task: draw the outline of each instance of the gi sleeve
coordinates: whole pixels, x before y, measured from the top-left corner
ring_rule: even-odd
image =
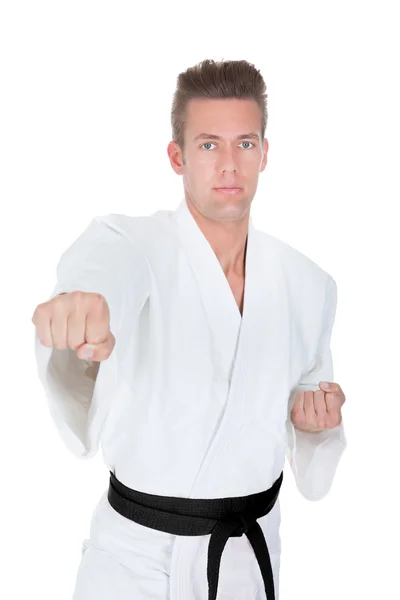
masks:
[[[35,352],[38,375],[46,394],[51,416],[64,443],[76,457],[89,459],[97,453],[102,432],[118,387],[118,367],[124,358],[127,347],[131,341],[134,324],[150,292],[150,280],[146,258],[118,224],[118,216],[95,217],[84,231],[62,255],[57,266],[57,283],[49,299],[64,292],[80,291],[101,293],[107,301],[110,312],[110,329],[116,340],[113,351],[107,360],[95,363],[78,359],[74,350],[49,348],[42,345],[35,329]]]
[[[331,487],[336,470],[347,443],[344,430],[343,420],[338,426],[319,433],[308,433],[297,430],[292,423],[290,415],[298,391],[319,390],[319,381],[334,381],[333,364],[330,343],[337,305],[337,285],[332,277],[328,276],[320,339],[318,347],[318,354],[312,368],[302,379],[289,398],[286,427],[287,431],[287,457],[293,473],[297,488],[307,500],[319,500],[326,496]]]

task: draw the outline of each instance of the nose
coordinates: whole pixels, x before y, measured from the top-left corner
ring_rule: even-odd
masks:
[[[218,168],[220,172],[237,172],[237,159],[234,151],[230,147],[225,149],[221,149],[219,153],[218,162]]]

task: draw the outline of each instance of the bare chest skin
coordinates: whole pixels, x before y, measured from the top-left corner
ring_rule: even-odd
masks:
[[[239,309],[241,315],[243,315],[244,288],[245,281],[244,277],[236,277],[229,276],[227,279]]]

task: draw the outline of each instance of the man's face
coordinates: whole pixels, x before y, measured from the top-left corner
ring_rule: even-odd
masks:
[[[224,99],[193,99],[188,103],[184,137],[184,153],[183,157],[180,147],[174,142],[169,143],[168,151],[173,169],[177,174],[182,174],[186,199],[192,203],[202,215],[210,219],[220,221],[235,221],[241,219],[248,211],[257,189],[259,173],[265,169],[267,161],[268,141],[261,139],[261,113],[258,105],[254,100]],[[220,186],[241,188],[237,193],[229,193],[216,189]],[[200,138],[201,134],[211,134]]]

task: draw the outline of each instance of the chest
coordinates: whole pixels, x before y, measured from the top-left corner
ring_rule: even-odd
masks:
[[[231,276],[231,275],[227,277],[228,283],[236,303],[242,316],[243,313],[244,294],[245,286],[245,278],[243,277]]]

